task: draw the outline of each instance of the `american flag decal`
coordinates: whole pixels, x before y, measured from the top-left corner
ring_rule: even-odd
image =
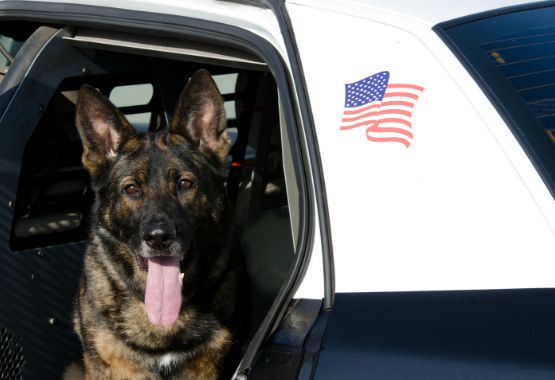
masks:
[[[413,138],[411,119],[412,115],[412,109],[424,88],[416,85],[408,84],[389,84],[390,72],[384,71],[356,82],[345,85],[345,105],[340,130],[347,130],[365,126],[367,139],[374,142],[400,142],[408,148],[412,142]]]

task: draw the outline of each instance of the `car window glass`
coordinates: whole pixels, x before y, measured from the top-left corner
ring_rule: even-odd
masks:
[[[477,75],[478,83],[486,86],[486,92],[502,116],[508,121],[507,125],[525,150],[551,192],[555,197],[555,140],[554,136],[555,126],[555,21],[555,7],[547,7],[505,14],[465,23],[448,28],[444,31],[454,44],[456,52],[462,54]]]
[[[9,37],[5,36],[1,35],[3,36],[0,36],[0,42],[12,57],[15,57],[20,48],[23,46],[24,42],[19,42]],[[2,54],[0,54],[0,65],[7,66],[11,65],[10,64],[9,60]]]
[[[552,132],[555,128],[555,25],[519,31],[508,35],[497,37],[493,40],[481,43],[481,47],[499,71],[518,93],[536,119],[545,129],[550,138],[555,141]]]

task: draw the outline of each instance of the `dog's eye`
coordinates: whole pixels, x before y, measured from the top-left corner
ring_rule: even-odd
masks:
[[[124,188],[126,189],[124,189],[127,194],[134,194],[138,191],[138,187],[136,185],[132,184],[129,185]]]
[[[184,179],[179,182],[179,187],[182,189],[187,189],[191,187],[193,183],[187,180]]]

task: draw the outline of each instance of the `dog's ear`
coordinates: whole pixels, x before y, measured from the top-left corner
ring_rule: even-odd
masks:
[[[82,159],[84,165],[89,171],[94,178],[100,175],[101,169],[111,163],[126,142],[137,135],[137,131],[129,123],[122,114],[109,100],[93,87],[84,84],[79,91],[76,113],[76,124],[84,146],[84,151]]]
[[[227,131],[224,106],[224,101],[216,85],[208,71],[199,69],[191,78],[182,93],[173,119],[168,132],[180,134],[190,141],[202,154],[222,164],[226,162],[228,152],[231,146],[231,140],[228,135]]]

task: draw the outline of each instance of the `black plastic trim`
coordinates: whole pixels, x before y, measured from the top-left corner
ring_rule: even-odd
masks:
[[[324,337],[330,316],[333,311],[327,310],[321,310],[321,312],[317,318],[305,342],[303,349],[303,357],[300,364],[297,379],[300,380],[309,380],[313,379],[318,362]]]
[[[555,0],[548,0],[544,1],[541,1],[513,6],[509,6],[493,10],[486,11],[439,23],[435,26],[445,30],[457,26],[471,22],[483,19],[494,17],[505,14],[518,12],[526,10],[543,8],[548,7],[555,5]]]
[[[533,164],[551,194],[555,199],[555,184],[554,180],[550,175],[548,171],[525,136],[525,132],[521,129],[503,104],[470,62],[462,52],[451,39],[443,29],[444,25],[441,23],[431,28],[454,54],[478,85],[490,101],[509,128]]]
[[[58,29],[46,26],[42,26],[36,30],[18,52],[13,63],[11,64],[7,74],[5,76],[0,85],[0,116],[4,113],[29,68],[33,62],[35,57],[49,40],[54,36]]]
[[[322,309],[322,299],[296,299],[291,301],[286,314],[280,322],[278,327],[266,341],[258,354],[251,370],[248,375],[248,380],[296,379],[304,352],[305,341],[311,330],[313,330],[314,324]]]
[[[291,78],[284,69],[284,63],[279,55],[267,41],[257,35],[240,28],[224,24],[181,16],[154,13],[84,5],[54,3],[7,1],[0,3],[0,21],[18,20],[91,27],[145,34],[155,33],[162,36],[193,39],[199,41],[242,49],[258,56],[266,62],[276,80],[280,92],[288,101],[282,102],[289,136],[297,144],[291,144],[292,158],[295,166],[304,168],[295,172],[299,191],[299,231],[295,258],[287,277],[263,323],[259,329],[242,361],[249,367],[262,344],[286,309],[288,303],[297,288],[309,262],[314,236],[314,222],[310,216],[314,205],[313,196],[309,196],[310,189],[306,179],[311,177],[311,169],[307,164],[306,151],[314,155],[314,140],[310,136],[307,149],[298,129],[302,125],[300,117],[293,105],[294,94],[292,87],[293,80],[298,80],[298,72]],[[310,123],[311,117],[306,102],[301,101],[301,113],[308,136],[314,132]],[[299,84],[296,88],[298,98],[303,99],[304,89]],[[311,157],[312,168],[319,158]],[[318,205],[322,205],[322,200],[317,196]]]

